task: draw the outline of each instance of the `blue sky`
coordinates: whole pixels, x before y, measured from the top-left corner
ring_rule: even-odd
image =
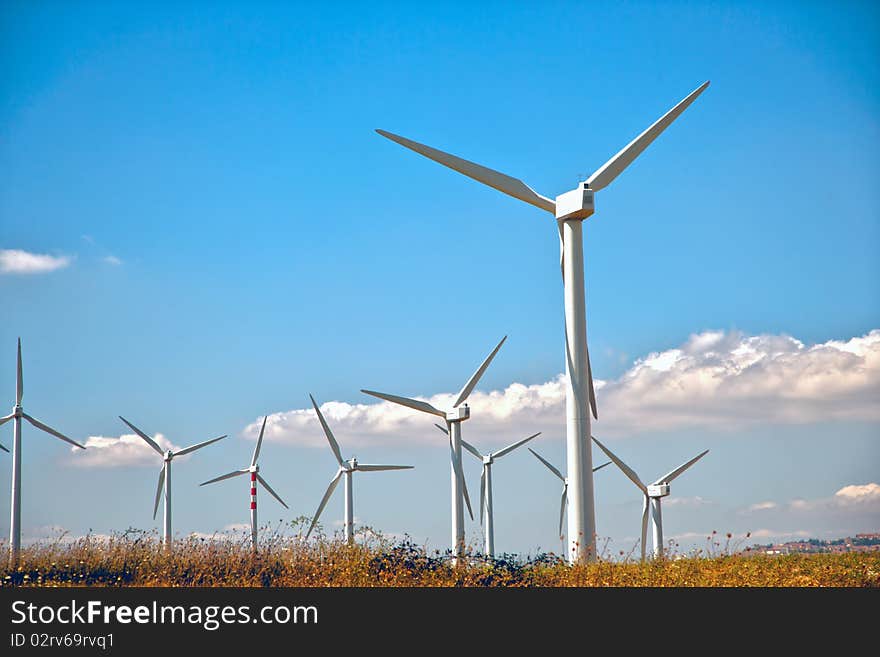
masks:
[[[585,225],[588,331],[595,376],[607,382],[596,432],[645,476],[659,475],[707,446],[713,451],[672,489],[684,501],[664,514],[667,535],[763,531],[765,535],[842,533],[880,529],[880,490],[859,488],[851,505],[835,493],[880,482],[877,344],[870,331],[880,328],[880,64],[880,12],[874,3],[389,3],[385,4],[179,3],[6,3],[0,11],[0,254],[0,399],[13,400],[15,337],[24,339],[26,410],[80,440],[125,434],[119,414],[181,446],[227,432],[231,438],[181,463],[175,474],[175,530],[208,532],[246,519],[246,492],[228,481],[207,492],[194,484],[247,463],[256,417],[274,413],[265,474],[293,508],[278,518],[313,513],[334,464],[315,423],[298,414],[312,392],[320,402],[372,405],[360,387],[428,397],[457,390],[502,335],[511,336],[479,386],[484,392],[547,384],[562,371],[562,303],[556,227],[544,214],[404,150],[372,132],[379,126],[515,175],[549,197],[570,189],[697,85],[711,78],[709,90],[597,199],[597,212]],[[150,509],[158,465],[148,457],[79,464],[65,446],[25,429],[24,531],[59,524],[76,533],[151,526]],[[362,427],[345,407],[336,414],[344,452],[347,432],[357,457],[415,464],[415,472],[366,475],[357,482],[356,515],[378,528],[444,547],[448,539],[448,458],[427,417]],[[523,449],[496,471],[497,546],[516,551],[555,548],[556,482]],[[737,355],[751,338],[768,370],[733,364],[725,369],[738,392],[710,394],[698,419],[650,396],[666,384],[684,390],[712,367],[715,351]],[[639,495],[620,473],[607,468],[597,479],[598,531],[623,549],[638,527]],[[532,428],[546,432],[534,447],[563,466],[563,434],[554,417],[521,413],[465,425],[466,440],[500,447]],[[654,353],[683,359],[654,386],[629,388]],[[0,500],[8,500],[9,468],[0,468]],[[327,508],[327,523],[341,515],[341,496]],[[766,503],[778,505],[762,517],[747,508]],[[472,491],[479,485],[476,461],[468,473]],[[11,425],[3,426],[0,443],[11,444]],[[35,264],[15,252],[51,257]]]

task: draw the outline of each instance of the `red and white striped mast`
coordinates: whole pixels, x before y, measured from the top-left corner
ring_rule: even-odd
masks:
[[[269,485],[259,473],[259,466],[257,462],[260,452],[268,416],[265,416],[262,425],[258,440],[253,453],[250,466],[244,469],[234,471],[202,483],[201,486],[245,474],[250,474],[250,516],[252,546],[255,551],[258,545],[257,502],[257,481],[283,506],[289,509],[287,505]]]

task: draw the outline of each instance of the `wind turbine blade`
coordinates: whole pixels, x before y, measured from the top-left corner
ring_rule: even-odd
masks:
[[[14,414],[11,414],[4,417],[0,418],[0,426],[1,426],[10,420],[14,418]]]
[[[426,402],[379,392],[361,389],[361,392],[381,399],[395,403],[417,410],[427,413],[436,415],[445,418],[447,414]]]
[[[219,437],[202,442],[185,448],[178,451],[174,453],[174,456],[181,456],[192,452],[216,442],[225,438],[228,435],[224,435]]]
[[[460,460],[456,458],[456,455],[450,438],[449,444],[450,448],[450,453],[452,465],[458,479],[461,484],[464,500],[466,504],[470,518],[473,520],[473,515],[466,482],[461,465]]]
[[[594,173],[590,177],[586,182],[595,191],[599,191],[609,184],[628,166],[710,85],[708,80],[702,85],[692,92],[609,160]]]
[[[482,469],[480,483],[480,521],[481,525],[483,524],[484,512],[485,505],[486,485],[486,466],[484,465]]]
[[[200,486],[202,486],[220,481],[245,474],[249,472],[249,469],[244,469],[240,470],[237,470],[229,473],[201,483]]]
[[[565,483],[565,478],[558,469],[551,464],[536,452],[530,448],[528,448],[531,453],[537,458],[552,472],[561,480]]]
[[[10,450],[4,446],[5,445],[0,444],[0,449],[8,453],[10,453]]]
[[[493,453],[493,458],[499,458],[509,453],[514,450],[538,436],[541,435],[541,431],[510,445],[497,452]]]
[[[164,456],[164,452],[160,446],[151,438],[146,434],[128,421],[124,417],[120,416],[118,417],[135,432],[139,436],[145,441],[156,451],[160,454]]]
[[[280,497],[269,485],[266,481],[261,475],[257,474],[257,479],[268,492],[280,503],[287,509],[289,509],[288,505],[283,501]]]
[[[317,404],[310,393],[310,398],[324,432],[327,438],[331,448],[337,461],[341,467],[346,468],[345,464],[342,458],[340,448],[327,423]]]
[[[424,156],[497,190],[544,210],[555,214],[555,202],[537,193],[522,181],[502,173],[383,130],[377,129],[377,133]]]
[[[613,461],[609,461],[605,463],[600,465],[593,468],[592,472],[596,472],[601,469],[611,464],[612,462]]]
[[[304,538],[306,540],[316,525],[321,513],[335,490],[342,475],[345,471],[340,468],[337,472],[335,476],[331,481],[322,499],[314,516],[311,524]]]
[[[23,375],[22,368],[21,345],[21,340],[19,336],[18,340],[17,355],[17,370],[16,393],[16,405],[20,406],[21,404],[23,393]]]
[[[641,558],[644,562],[646,555],[646,547],[648,523],[649,511],[649,497],[644,494],[643,501],[643,507],[641,527]]]
[[[22,416],[34,426],[70,444],[82,449],[87,449],[83,445],[69,438],[48,426],[42,423],[26,413],[22,413]]]
[[[606,454],[621,470],[644,494],[647,490],[645,484],[641,481],[635,472],[594,437],[592,437],[593,440]]]
[[[475,447],[463,440],[461,442],[463,448],[464,448],[478,459],[482,460],[483,456]]]
[[[504,336],[494,349],[487,357],[461,390],[452,408],[457,407],[467,399],[495,356],[500,348],[506,340],[507,336]]]
[[[598,413],[591,365],[590,360],[588,346],[585,348],[586,353],[589,401],[592,413],[595,419],[598,420]]]
[[[251,466],[255,466],[257,462],[259,455],[264,434],[266,423],[269,416],[264,416],[264,419],[256,446],[252,456]]]
[[[355,470],[362,471],[384,471],[408,469],[413,469],[415,466],[403,465],[387,465],[365,464],[358,463]]]
[[[562,536],[563,534],[563,527],[565,510],[567,502],[567,483],[564,487],[563,492],[561,498],[560,513],[559,526],[559,535]]]
[[[680,475],[700,459],[707,454],[709,450],[706,450],[695,457],[653,482],[654,484],[669,483]]]
[[[435,423],[434,426],[438,428],[439,430],[448,435],[449,433],[448,429],[443,427],[440,425]],[[10,418],[13,416],[9,416]]]
[[[165,476],[165,466],[164,464],[160,471],[158,482],[157,490],[155,498],[153,518],[155,520],[158,508],[159,503],[163,492],[163,488]]]

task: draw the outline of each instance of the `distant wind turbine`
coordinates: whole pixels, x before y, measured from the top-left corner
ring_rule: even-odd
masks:
[[[331,449],[339,467],[334,477],[331,481],[316,511],[305,537],[307,539],[316,525],[321,513],[338,485],[340,478],[345,477],[344,538],[348,544],[353,543],[353,525],[354,521],[353,498],[353,472],[364,472],[412,469],[414,466],[404,465],[380,465],[359,463],[355,457],[346,460],[342,458],[340,447],[313,397],[309,395]]]
[[[123,417],[119,416],[122,421],[128,426],[163,458],[163,466],[159,473],[158,484],[155,498],[153,518],[155,519],[157,513],[159,501],[164,492],[163,544],[166,550],[170,549],[172,545],[172,536],[171,477],[171,463],[173,458],[185,455],[216,442],[226,437],[225,435],[175,451],[169,450],[162,450],[158,443]]]
[[[649,506],[651,510],[653,543],[653,556],[660,559],[663,555],[663,543],[661,502],[662,498],[670,494],[670,482],[676,478],[707,454],[709,450],[704,451],[695,457],[657,479],[651,484],[646,485],[641,481],[636,473],[598,440],[593,436],[593,440],[621,470],[643,493],[643,505],[641,535],[641,560],[645,561],[646,551],[647,527]]]
[[[426,413],[445,418],[450,445],[451,461],[452,521],[452,551],[455,558],[464,556],[465,535],[462,499],[465,503],[472,520],[473,514],[462,468],[461,453],[461,423],[470,418],[470,409],[465,402],[508,336],[504,336],[462,388],[449,410],[440,410],[426,402],[408,398],[362,389],[364,393]]]
[[[462,447],[482,462],[480,494],[480,518],[485,530],[485,554],[490,558],[494,558],[495,551],[494,546],[494,513],[492,479],[492,466],[496,460],[511,452],[540,435],[541,431],[495,452],[490,452],[484,455],[479,452],[474,446],[463,440],[461,441]],[[438,424],[434,425],[448,435],[448,431]]]
[[[286,508],[290,508],[271,487],[259,473],[260,469],[258,462],[266,423],[268,416],[265,416],[249,467],[240,470],[236,470],[229,473],[204,482],[199,485],[202,486],[250,473],[250,515],[252,546],[255,550],[258,545],[257,496],[257,481],[280,503]]]
[[[46,425],[24,412],[21,404],[23,393],[23,375],[21,351],[21,341],[19,337],[17,353],[17,373],[15,402],[12,413],[0,419],[0,426],[13,419],[13,444],[12,457],[13,461],[12,476],[9,552],[10,562],[15,563],[18,559],[20,553],[21,539],[21,466],[22,450],[21,437],[22,417],[35,427],[78,448],[85,449],[83,445],[67,437],[56,430]],[[9,451],[4,447],[4,451]]]
[[[568,497],[568,487],[569,489],[568,479],[554,466],[532,449],[528,448],[531,453],[538,459],[555,475],[563,482],[563,488],[561,498],[559,524],[559,536],[563,537],[563,525]],[[603,468],[611,463],[611,460],[601,465],[592,468],[593,473]]]
[[[384,130],[376,130],[379,134],[428,158],[501,192],[551,213],[556,220],[560,243],[560,263],[564,285],[566,384],[566,432],[568,475],[571,491],[568,521],[569,561],[595,560],[595,511],[589,442],[591,433],[590,408],[594,417],[598,416],[587,342],[585,308],[582,222],[594,213],[594,194],[607,186],[649,146],[709,85],[708,80],[688,95],[575,188],[552,199],[539,194],[521,180]]]

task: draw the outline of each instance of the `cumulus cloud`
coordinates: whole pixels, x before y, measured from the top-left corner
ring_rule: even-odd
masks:
[[[809,346],[787,334],[750,336],[737,332],[709,331],[693,335],[677,348],[656,352],[636,360],[622,376],[613,380],[595,380],[600,418],[594,427],[597,435],[624,436],[647,431],[695,428],[733,429],[756,424],[801,424],[833,420],[880,421],[880,328],[861,336]],[[565,379],[563,374],[538,384],[512,383],[502,390],[475,391],[468,400],[472,410],[467,434],[479,436],[480,445],[497,446],[537,431],[564,432]],[[326,402],[320,407],[343,446],[433,443],[443,438],[431,425],[437,418],[388,402],[366,403]],[[327,446],[313,409],[306,407],[271,414],[266,427],[266,439],[313,447]],[[454,392],[417,396],[414,391],[388,390],[424,400],[441,409],[452,405]],[[256,440],[262,421],[262,417],[245,427],[242,435]]]
[[[34,274],[51,272],[68,266],[73,259],[68,256],[53,256],[45,254],[38,254],[16,249],[0,249],[0,274]]]
[[[115,266],[119,266],[123,264],[123,261],[119,258],[113,255],[108,255],[102,258],[104,263]]]
[[[866,512],[880,514],[880,485],[874,482],[861,485],[847,485],[836,492],[833,497],[813,500],[800,499],[794,500],[789,504],[790,510],[797,512],[830,511],[859,513]]]
[[[124,434],[117,437],[89,436],[84,444],[87,449],[83,450],[75,447],[71,448],[70,463],[76,466],[104,468],[139,466],[161,466],[159,456],[145,441],[135,434]],[[153,438],[163,450],[169,449],[176,450],[181,448],[173,444],[162,434],[156,434]]]

